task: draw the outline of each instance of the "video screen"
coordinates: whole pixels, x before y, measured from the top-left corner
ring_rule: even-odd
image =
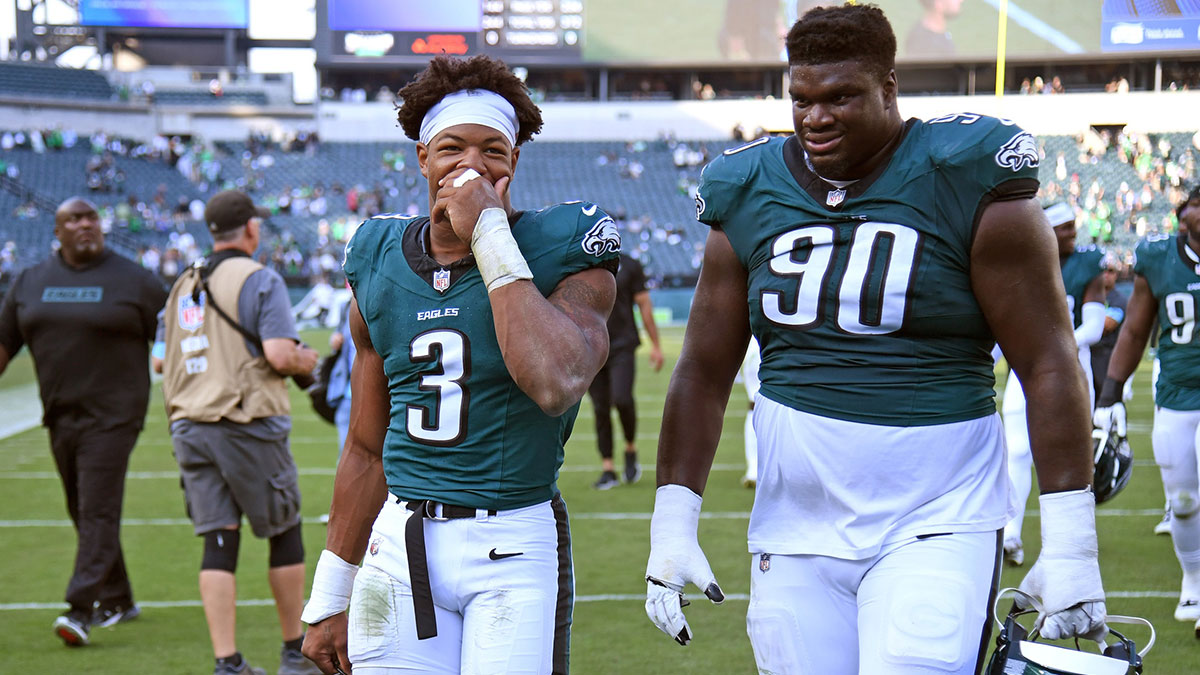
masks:
[[[247,0],[78,0],[81,25],[92,26],[245,29],[248,24]]]

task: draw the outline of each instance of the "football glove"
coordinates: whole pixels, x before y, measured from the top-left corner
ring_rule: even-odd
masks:
[[[1042,550],[1037,561],[1020,585],[1020,590],[1038,599],[1044,609],[1038,620],[1041,635],[1048,640],[1078,637],[1099,641],[1107,634],[1105,597],[1099,570],[1094,498],[1091,488],[1081,490],[1044,494],[1039,497],[1042,528]],[[1017,606],[1028,607],[1029,603],[1018,595]]]
[[[1096,408],[1093,414],[1093,423],[1094,427],[1106,432],[1115,432],[1118,437],[1123,438],[1127,437],[1127,422],[1126,409],[1123,402],[1118,401],[1109,406]]]
[[[648,616],[658,628],[685,647],[693,637],[682,610],[688,603],[682,592],[687,583],[691,583],[702,589],[707,597],[716,604],[724,602],[724,595],[698,542],[697,531],[702,498],[691,490],[681,485],[669,484],[658,487],[651,523],[651,549],[646,572],[647,589],[646,610]]]

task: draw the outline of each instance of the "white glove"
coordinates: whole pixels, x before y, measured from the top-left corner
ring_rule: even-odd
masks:
[[[682,610],[688,603],[681,593],[688,582],[702,589],[707,597],[716,604],[724,602],[724,595],[698,542],[697,530],[702,498],[690,489],[675,483],[658,487],[651,523],[651,550],[646,570],[647,590],[646,611],[653,624],[684,646],[693,638]]]
[[[1049,640],[1079,637],[1099,641],[1107,634],[1105,597],[1099,569],[1094,497],[1091,488],[1080,490],[1047,494],[1039,496],[1042,530],[1042,550],[1037,561],[1020,585],[1020,590],[1038,599],[1045,610],[1038,618],[1041,636]],[[1018,595],[1017,606],[1026,607],[1027,603]]]
[[[1127,436],[1127,422],[1126,409],[1123,402],[1116,402],[1112,406],[1096,408],[1093,415],[1093,426],[1106,432],[1115,431],[1118,436],[1123,438]]]

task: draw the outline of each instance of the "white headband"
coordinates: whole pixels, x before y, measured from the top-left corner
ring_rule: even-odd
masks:
[[[1069,223],[1074,223],[1076,219],[1075,213],[1069,205],[1063,202],[1059,202],[1045,208],[1045,215],[1052,227],[1057,227]]]
[[[495,129],[503,134],[512,146],[516,146],[517,121],[514,107],[507,99],[489,90],[479,89],[465,89],[446,95],[425,114],[421,125],[419,135],[420,142],[428,146],[436,135],[447,128],[461,124],[478,124]]]

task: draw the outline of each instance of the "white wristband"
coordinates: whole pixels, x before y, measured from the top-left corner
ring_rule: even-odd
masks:
[[[305,623],[315,624],[329,617],[347,610],[358,566],[347,562],[331,551],[324,549],[321,554],[315,570],[311,594],[300,619]]]
[[[1095,499],[1091,487],[1083,489],[1039,495],[1042,542],[1041,556],[1050,559],[1077,559],[1084,558],[1095,559],[1098,555],[1098,545],[1095,521]]]
[[[505,209],[494,207],[484,209],[477,220],[471,239],[471,247],[476,259],[476,263],[489,293],[498,288],[519,280],[532,280],[533,276],[510,230]]]

